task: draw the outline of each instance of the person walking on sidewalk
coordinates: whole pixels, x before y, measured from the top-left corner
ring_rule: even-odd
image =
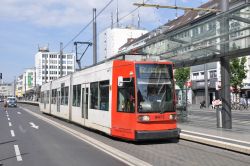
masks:
[[[3,102],[4,107],[4,111],[7,111],[7,98],[5,96],[4,100],[4,104]]]

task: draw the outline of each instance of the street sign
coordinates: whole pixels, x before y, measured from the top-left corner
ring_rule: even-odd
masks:
[[[2,73],[0,73],[0,79],[2,79]]]

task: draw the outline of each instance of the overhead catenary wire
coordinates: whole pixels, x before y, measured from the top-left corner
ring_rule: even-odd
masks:
[[[63,48],[64,49],[77,38],[80,34],[92,24],[93,20],[93,17],[90,22],[79,31],[72,39],[68,42],[67,43]],[[110,0],[101,10],[96,16],[96,19],[111,3],[115,0]]]

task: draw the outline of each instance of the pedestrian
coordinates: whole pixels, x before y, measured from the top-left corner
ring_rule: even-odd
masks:
[[[200,101],[200,109],[205,108],[206,108],[204,99],[201,103]]]
[[[4,107],[4,111],[7,111],[7,100],[5,96],[4,100],[4,104],[3,102]]]
[[[217,100],[213,99],[212,104],[212,109],[215,109],[216,101]]]

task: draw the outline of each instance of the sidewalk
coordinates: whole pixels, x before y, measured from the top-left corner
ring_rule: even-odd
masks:
[[[250,154],[250,111],[232,111],[232,129],[217,128],[216,114],[216,110],[208,109],[200,109],[198,105],[194,105],[189,107],[187,113],[187,117],[182,118],[184,119],[178,121],[178,127],[181,128],[181,136],[180,134],[181,139],[184,139],[205,144],[239,152],[247,154]]]

